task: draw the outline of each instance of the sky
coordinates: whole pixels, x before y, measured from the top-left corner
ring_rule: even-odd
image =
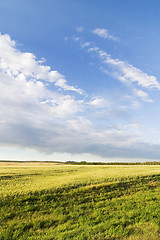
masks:
[[[159,109],[160,97],[160,4],[159,0],[136,0],[132,1],[122,0],[68,0],[20,0],[6,0],[0,2],[0,160],[30,160],[79,161],[151,161],[160,161],[160,113]]]

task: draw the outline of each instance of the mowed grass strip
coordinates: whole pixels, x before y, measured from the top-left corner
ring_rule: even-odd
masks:
[[[40,168],[33,167],[23,168],[17,167],[3,168],[1,176],[1,183],[7,182],[3,187],[0,202],[0,240],[35,239],[49,240],[53,239],[57,240],[68,239],[95,239],[109,239],[113,240],[120,239],[146,239],[150,240],[155,239],[160,239],[160,193],[160,170],[159,166],[69,166],[61,165]],[[5,185],[10,189],[14,186],[15,181],[19,181],[14,190],[9,196],[5,191]],[[25,185],[28,189],[17,189],[24,183],[24,179],[30,179],[29,183]],[[48,188],[45,182],[51,177],[57,178],[57,184],[52,180],[47,182],[52,183]],[[39,185],[34,183],[38,180],[45,181]],[[29,190],[31,182],[35,185]],[[68,182],[62,181],[63,177],[66,181],[68,175]]]

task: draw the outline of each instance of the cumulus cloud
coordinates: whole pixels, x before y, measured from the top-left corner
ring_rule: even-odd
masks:
[[[107,39],[113,40],[114,41],[118,41],[119,39],[118,38],[113,36],[114,35],[109,34],[109,31],[107,29],[101,28],[97,28],[92,31],[92,32],[100,37]]]
[[[0,98],[0,146],[11,146],[34,149],[41,152],[50,153],[56,152],[67,153],[89,153],[105,157],[142,157],[146,156],[145,150],[147,149],[148,158],[155,156],[160,158],[160,151],[158,150],[155,154],[151,154],[153,150],[157,150],[158,146],[145,143],[141,140],[142,136],[137,130],[135,133],[135,126],[129,126],[127,129],[122,126],[115,126],[109,127],[107,123],[102,126],[98,127],[93,117],[92,113],[101,110],[110,109],[111,105],[109,101],[101,96],[87,97],[82,95],[82,90],[73,86],[70,86],[62,74],[55,70],[51,70],[51,67],[44,65],[44,59],[37,60],[34,54],[23,52],[17,49],[15,41],[12,41],[9,35],[0,35],[0,87],[1,91]],[[144,93],[139,92],[142,97],[146,97]],[[59,87],[62,91],[58,91]]]
[[[6,34],[4,35],[0,35],[0,67],[1,71],[5,72],[8,76],[14,77],[16,79],[20,77],[25,79],[26,77],[32,79],[32,81],[37,80],[42,80],[46,82],[51,82],[55,83],[55,85],[65,90],[75,91],[76,92],[82,94],[81,90],[67,84],[65,77],[57,71],[52,71],[50,67],[42,64],[44,62],[44,58],[38,61],[35,56],[34,54],[26,52],[21,52],[16,48],[16,44],[15,41],[11,40],[10,36]]]

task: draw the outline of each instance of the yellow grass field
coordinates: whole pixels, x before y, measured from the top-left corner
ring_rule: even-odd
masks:
[[[38,162],[26,162],[22,163],[14,162],[0,162],[0,240],[156,240],[160,239],[160,165],[75,165]]]
[[[56,188],[70,186],[79,185],[79,186],[96,184],[110,182],[139,176],[143,176],[156,174],[160,174],[160,165],[94,165],[67,165],[63,164],[32,162],[16,163],[14,162],[6,163],[0,162],[0,195],[6,196],[7,195],[12,195],[51,189]]]

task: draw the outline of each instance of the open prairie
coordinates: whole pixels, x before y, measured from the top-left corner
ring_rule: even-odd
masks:
[[[88,239],[110,240],[123,239],[127,240],[142,239],[160,239],[160,165],[85,165],[70,165],[51,163],[0,163],[0,240],[34,239],[45,240],[54,239],[58,240],[71,239],[79,239],[83,240]]]

